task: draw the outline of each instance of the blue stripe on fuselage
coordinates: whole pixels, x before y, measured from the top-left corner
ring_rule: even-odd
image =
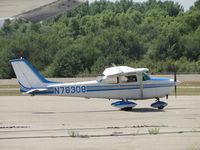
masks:
[[[87,92],[103,91],[107,91],[120,90],[127,90],[136,89],[140,89],[140,85],[115,85],[117,86],[113,88],[113,86],[111,87],[109,86],[105,87],[107,86],[100,87],[102,86],[87,86]],[[173,87],[174,85],[173,83],[170,83],[166,84],[144,84],[143,86],[144,90],[146,88],[154,88],[169,87]],[[128,87],[125,87],[126,86]]]
[[[156,81],[167,81],[171,79],[169,78],[163,78],[155,77],[151,77],[150,81],[151,80]]]

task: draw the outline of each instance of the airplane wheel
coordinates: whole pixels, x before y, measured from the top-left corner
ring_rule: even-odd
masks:
[[[165,106],[161,106],[157,108],[160,110],[164,108],[164,107]]]
[[[122,108],[121,110],[126,111],[131,111],[132,109],[132,107],[124,107],[126,108]]]
[[[151,107],[152,107],[156,108],[160,110],[167,106],[167,103],[162,101],[158,101],[154,102],[152,105],[151,103]]]

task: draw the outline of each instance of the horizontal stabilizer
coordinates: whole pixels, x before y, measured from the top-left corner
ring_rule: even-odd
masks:
[[[22,94],[34,94],[34,92],[41,92],[49,90],[44,88],[42,89],[32,89]]]

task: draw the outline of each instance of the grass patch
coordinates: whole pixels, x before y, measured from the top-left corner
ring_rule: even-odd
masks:
[[[150,128],[152,129],[148,129],[148,133],[151,135],[155,135],[159,134],[160,129],[158,128]]]
[[[78,131],[70,130],[68,132],[69,136],[75,138],[75,137],[84,138],[89,138],[89,136],[87,135],[79,134],[79,132]]]
[[[19,90],[0,90],[0,96],[22,96],[22,95]]]
[[[79,137],[79,132],[73,130],[69,130],[68,133],[70,137]]]
[[[5,85],[1,84],[3,85],[0,85],[0,96],[18,96],[22,95],[19,90],[19,85],[15,84],[11,84]]]
[[[186,88],[188,87],[180,88],[182,87],[179,88],[178,86],[177,91],[177,95],[200,95],[200,87],[196,88]],[[175,95],[174,91],[169,95]]]
[[[13,88],[19,88],[19,85],[15,84],[9,84],[7,85],[0,85],[0,89]]]
[[[189,86],[196,87],[200,87],[200,81],[187,81],[183,82],[179,85],[182,86]]]

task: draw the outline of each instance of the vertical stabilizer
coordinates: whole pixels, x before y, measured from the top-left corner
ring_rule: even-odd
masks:
[[[53,83],[45,79],[38,71],[34,69],[30,63],[26,60],[22,58],[18,59],[15,59],[10,61],[16,75],[18,81],[20,85],[20,89],[22,92],[26,92],[30,90],[31,89],[46,87],[48,84]]]

